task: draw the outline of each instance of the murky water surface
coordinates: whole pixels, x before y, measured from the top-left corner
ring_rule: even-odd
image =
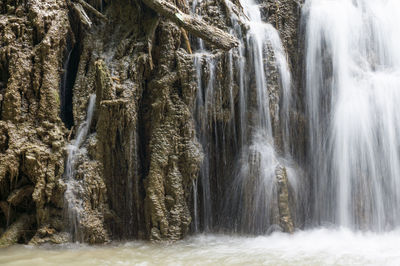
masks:
[[[377,234],[373,233],[356,233],[346,230],[338,230],[318,229],[316,230],[299,232],[292,235],[277,233],[270,236],[246,237],[219,235],[200,235],[172,244],[153,244],[145,242],[114,243],[110,245],[90,246],[73,244],[58,246],[31,247],[22,245],[0,250],[0,265],[138,265],[400,265],[400,231],[395,231]]]

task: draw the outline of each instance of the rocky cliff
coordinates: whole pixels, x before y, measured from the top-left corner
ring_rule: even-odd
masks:
[[[232,167],[232,165],[213,163],[222,158],[226,162],[232,162],[239,149],[225,128],[234,125],[238,117],[233,110],[239,103],[239,87],[234,85],[229,77],[230,58],[240,57],[237,50],[226,46],[237,46],[236,37],[232,33],[232,12],[240,14],[242,5],[237,1],[203,1],[195,7],[202,17],[192,25],[201,25],[199,33],[180,18],[189,13],[194,3],[182,1],[157,1],[180,10],[182,16],[170,17],[147,0],[98,0],[79,1],[57,0],[7,0],[0,2],[0,234],[5,232],[0,239],[0,244],[81,241],[92,243],[102,243],[114,239],[127,239],[176,240],[185,237],[194,227],[195,216],[211,215],[210,230],[222,227],[222,202],[226,196],[229,176],[221,166]],[[292,74],[292,89],[296,98],[302,98],[301,75],[300,3],[295,0],[264,0],[259,3],[265,20],[278,30],[284,45]],[[290,147],[284,147],[285,130],[278,113],[282,104],[282,94],[280,80],[272,62],[269,71],[268,93],[276,150],[280,153],[289,152],[301,161],[305,140],[301,106],[290,105],[291,140]],[[94,116],[87,137],[80,148],[84,151],[77,158],[74,177],[81,188],[79,195],[80,215],[76,229],[73,233],[64,198],[67,180],[64,169],[68,152],[67,146],[76,136],[78,129],[85,121],[90,94],[96,94]],[[218,86],[212,112],[216,129],[205,132],[199,124],[198,101],[199,89],[195,65],[197,58],[194,52],[199,46],[198,36],[204,39],[206,48],[217,59],[217,68],[206,70],[202,78],[207,83],[211,70],[216,78]],[[294,216],[296,207],[295,198],[288,183],[285,168],[280,166],[275,173],[278,186],[277,222],[285,231],[292,232],[299,218]],[[210,179],[212,213],[195,213],[194,206],[206,204],[194,188],[208,151],[213,154]],[[219,43],[219,39],[207,38],[202,31],[204,24],[210,30],[231,38],[227,45]],[[203,135],[209,135],[212,139],[206,148],[202,142]],[[228,148],[222,149],[212,143],[231,143]],[[199,185],[199,193],[206,188]]]

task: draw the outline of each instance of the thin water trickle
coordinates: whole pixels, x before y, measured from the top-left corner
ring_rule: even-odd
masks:
[[[86,139],[89,132],[93,117],[96,99],[96,95],[92,94],[89,98],[89,103],[88,103],[86,119],[82,122],[77,131],[75,139],[67,146],[68,154],[65,169],[65,176],[66,190],[64,194],[70,230],[74,242],[75,241],[83,242],[83,237],[80,231],[79,222],[80,222],[81,214],[84,210],[82,201],[84,193],[81,183],[83,181],[75,179],[76,173],[76,164],[80,154],[87,151],[81,147],[83,143]]]
[[[99,2],[99,11],[102,12],[103,12],[103,0],[98,0]]]
[[[309,159],[314,190],[313,222],[317,224],[328,222],[356,229],[383,230],[394,228],[400,224],[400,114],[398,107],[400,100],[400,32],[397,28],[400,24],[400,2],[396,0],[307,0],[304,10],[304,16],[306,20],[306,100],[309,134]]]

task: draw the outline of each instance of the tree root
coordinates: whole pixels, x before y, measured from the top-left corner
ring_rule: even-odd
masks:
[[[108,21],[107,17],[105,16],[101,13],[95,8],[86,2],[82,0],[76,0],[78,3],[82,5],[82,7],[86,9],[86,11],[87,11],[91,13],[96,17],[106,22]]]
[[[183,28],[181,28],[182,35],[184,39],[187,50],[188,53],[191,54],[192,54],[192,51],[190,43],[186,30]]]
[[[166,1],[162,0],[142,0],[146,5],[161,15],[169,19],[195,36],[200,38],[220,48],[225,50],[229,50],[239,45],[237,38],[226,32],[216,27],[209,25],[199,18],[194,16],[188,15],[179,10],[176,6]]]

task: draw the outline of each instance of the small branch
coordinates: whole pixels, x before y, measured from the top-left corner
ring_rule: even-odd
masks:
[[[280,3],[276,2],[276,10],[277,8],[275,16],[276,29],[279,31],[279,27],[278,18],[279,17],[278,14],[280,13],[279,4]]]
[[[67,140],[69,142],[71,140],[71,136],[74,129],[74,126],[72,126],[69,133]]]
[[[201,38],[206,41],[216,46],[221,49],[228,50],[239,45],[238,39],[226,32],[216,27],[209,25],[199,18],[189,15],[185,14],[179,10],[176,6],[164,0],[142,0],[146,5],[161,15],[169,19],[195,36]]]
[[[72,3],[72,8],[75,10],[79,17],[80,22],[81,20],[82,25],[86,26],[87,28],[91,28],[92,24],[92,23],[81,4],[77,3]]]
[[[86,2],[82,0],[75,0],[84,7],[87,11],[91,13],[98,18],[107,22],[108,20],[106,16],[105,16],[92,6]]]
[[[181,31],[186,45],[187,51],[190,54],[192,54],[192,51],[190,43],[186,30],[183,28],[181,28]]]
[[[158,18],[152,22],[147,33],[148,50],[149,62],[150,70],[153,70],[154,66],[152,58],[152,51],[155,34],[155,32],[159,23],[159,18]]]

